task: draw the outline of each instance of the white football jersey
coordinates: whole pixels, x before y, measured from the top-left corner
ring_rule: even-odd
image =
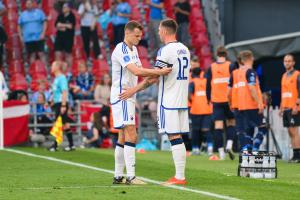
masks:
[[[131,64],[135,64],[140,67],[141,63],[138,54],[137,48],[133,45],[132,50],[123,42],[122,42],[117,45],[112,53],[111,59],[112,63],[112,83],[110,99],[111,104],[114,104],[119,101],[119,96],[122,92],[123,88],[131,88],[136,86],[138,82],[138,77],[131,73],[126,67],[127,65]],[[130,101],[134,101],[134,103],[136,98],[134,94],[134,96],[128,99]]]
[[[160,77],[159,90],[159,96],[158,100],[161,106],[167,109],[188,109],[188,88],[189,82],[190,60],[190,52],[186,46],[179,42],[173,42],[167,44],[158,51],[155,67],[160,67],[158,68],[167,67],[172,67],[172,71],[168,75]]]

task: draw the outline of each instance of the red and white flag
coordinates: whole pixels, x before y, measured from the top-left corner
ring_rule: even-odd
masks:
[[[4,135],[4,146],[10,146],[26,142],[28,140],[29,132],[28,126],[29,120],[29,116],[30,108],[29,104],[25,102],[16,101],[12,100],[14,101],[4,101],[3,103]]]

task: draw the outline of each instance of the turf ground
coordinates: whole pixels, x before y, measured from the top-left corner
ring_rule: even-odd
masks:
[[[150,183],[144,186],[128,186],[124,185],[116,186],[111,185],[112,177],[111,171],[96,171],[100,168],[102,169],[113,170],[114,164],[113,151],[100,149],[79,149],[73,152],[48,152],[44,149],[23,147],[14,149],[39,155],[60,159],[60,161],[48,160],[44,158],[18,154],[14,152],[0,151],[0,200],[20,199],[24,200],[31,199],[54,199],[58,200],[63,199],[93,199],[116,199],[153,200],[157,199],[161,200],[166,199],[215,199],[217,198],[209,195],[210,193],[222,195],[225,199],[231,197],[241,199],[300,199],[300,164],[291,164],[280,161],[278,163],[279,179],[265,180],[242,178],[236,176],[238,161],[208,161],[207,156],[188,157],[186,172],[188,183],[185,187],[172,188],[165,187],[158,184]],[[148,152],[145,154],[137,154],[137,175],[156,181],[164,181],[174,174],[174,169],[170,152]],[[61,163],[61,160],[70,161],[73,163]],[[74,163],[84,164],[84,166],[74,166]],[[203,191],[210,192],[208,195],[203,194]],[[182,191],[185,188],[191,189],[187,191]]]

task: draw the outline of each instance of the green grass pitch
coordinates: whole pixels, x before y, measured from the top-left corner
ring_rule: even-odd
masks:
[[[7,200],[13,199],[32,200],[41,200],[45,199],[58,200],[105,199],[109,200],[116,199],[140,200],[187,199],[191,200],[196,199],[217,199],[214,197],[208,196],[187,191],[164,187],[160,185],[152,184],[148,184],[144,186],[125,186],[127,185],[115,186],[112,185],[112,174],[78,167],[34,157],[27,156],[5,151],[0,151],[0,199]],[[278,179],[265,180],[257,179],[241,178],[236,176],[238,161],[208,161],[208,156],[204,156],[187,157],[187,164],[186,173],[188,184],[184,187],[196,190],[204,191],[236,198],[241,199],[300,199],[300,164],[291,164],[281,161],[278,162]],[[65,152],[61,151],[53,153],[39,148],[22,148],[20,147],[15,149],[40,155],[47,156],[83,164],[104,169],[113,170],[114,166],[113,150],[93,149],[79,149],[73,152]],[[146,154],[137,154],[137,176],[141,176],[153,180],[160,181],[164,181],[174,175],[174,169],[171,152],[146,152]]]

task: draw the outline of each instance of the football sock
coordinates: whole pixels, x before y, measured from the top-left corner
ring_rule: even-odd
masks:
[[[192,147],[193,149],[196,148],[194,149],[198,148],[199,150],[200,144],[200,130],[198,129],[193,129],[192,132]]]
[[[124,156],[126,167],[127,173],[127,177],[129,177],[131,178],[135,176],[135,143],[127,142],[125,142],[124,149]]]
[[[171,142],[171,146],[173,159],[175,166],[175,172],[176,170],[175,178],[179,180],[184,180],[185,178],[185,174],[186,156],[186,149],[182,139],[181,138],[177,138],[170,141]]]
[[[226,149],[232,149],[233,141],[236,133],[235,128],[234,126],[228,126],[227,129],[227,140]]]
[[[122,145],[118,143],[116,143],[115,152],[115,172],[114,176],[117,177],[123,176],[125,166],[124,153],[124,145]]]
[[[223,130],[221,129],[216,129],[214,130],[215,136],[215,145],[217,149],[222,148],[220,147],[224,147],[223,134]]]

